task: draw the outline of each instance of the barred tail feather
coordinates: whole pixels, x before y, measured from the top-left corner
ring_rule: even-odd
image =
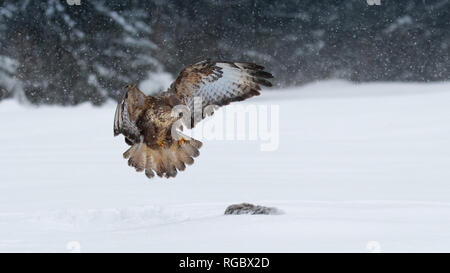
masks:
[[[167,177],[165,178],[175,177],[179,171],[184,171],[187,165],[192,165],[194,162],[194,158],[199,156],[199,150],[203,143],[194,139],[190,139],[184,141],[180,146],[177,141],[173,141],[169,146],[154,149],[143,143],[136,144],[132,146],[123,154],[124,158],[128,159],[128,164],[136,169],[136,171],[140,172],[145,170],[145,174],[148,178],[152,178],[156,175],[160,177]]]

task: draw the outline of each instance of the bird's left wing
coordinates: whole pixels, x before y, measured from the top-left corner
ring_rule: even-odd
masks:
[[[145,94],[140,91],[134,84],[125,86],[126,90],[122,99],[118,104],[116,109],[114,121],[114,137],[122,133],[126,138],[126,140],[132,143],[139,143],[141,134],[136,124],[138,118],[140,114],[145,108],[147,98]]]
[[[232,62],[221,61],[215,62],[206,60],[187,67],[182,71],[174,83],[170,87],[169,92],[176,95],[179,100],[188,107],[191,112],[192,124],[192,128],[195,124],[195,120],[199,121],[197,115],[200,109],[200,120],[205,117],[204,112],[206,106],[223,106],[235,101],[241,101],[260,94],[261,86],[273,86],[267,79],[274,77],[269,73],[264,71],[264,67],[252,63]]]

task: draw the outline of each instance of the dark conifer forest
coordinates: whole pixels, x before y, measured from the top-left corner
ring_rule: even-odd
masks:
[[[75,1],[58,0],[30,1],[0,0],[0,99],[14,97],[36,104],[53,104],[72,105],[88,101],[100,105],[110,98],[118,99],[122,87],[131,82],[142,82],[152,73],[168,72],[175,77],[183,67],[206,58],[254,62],[263,65],[274,74],[276,86],[301,85],[312,81],[335,78],[356,81],[411,81],[418,82],[450,80],[450,0],[426,0],[404,1],[381,0],[381,5],[369,5],[366,0],[319,1],[315,0],[209,0],[189,1],[137,0],[79,1],[80,5],[72,5]]]

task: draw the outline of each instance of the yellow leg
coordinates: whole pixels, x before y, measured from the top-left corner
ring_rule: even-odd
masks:
[[[180,138],[178,141],[178,145],[180,146],[186,142],[187,142],[184,138]]]

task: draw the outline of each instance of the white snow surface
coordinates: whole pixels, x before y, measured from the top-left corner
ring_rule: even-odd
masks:
[[[141,173],[136,173],[121,156],[126,146],[122,137],[114,138],[112,130],[115,104],[111,102],[99,108],[86,104],[74,107],[45,106],[41,107],[22,106],[12,100],[0,101],[0,252],[334,252],[427,252],[450,251],[450,83],[378,83],[354,84],[343,81],[326,81],[300,87],[280,90],[264,90],[262,95],[242,103],[275,104],[280,108],[279,149],[269,152],[261,151],[256,141],[205,141],[197,161],[173,180],[161,179],[149,180]],[[277,207],[285,213],[280,215],[222,215],[228,205],[242,202]]]

